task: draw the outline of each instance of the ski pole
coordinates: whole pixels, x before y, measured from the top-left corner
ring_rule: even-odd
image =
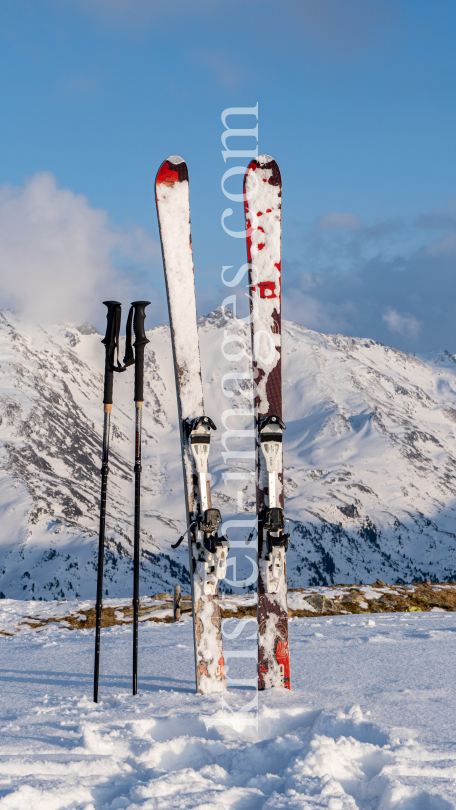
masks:
[[[135,462],[134,466],[135,480],[134,546],[134,577],[133,600],[133,695],[137,695],[138,649],[139,596],[140,531],[140,489],[141,467],[141,427],[142,407],[144,399],[144,348],[149,341],[146,336],[144,326],[145,316],[145,307],[151,303],[143,300],[131,303],[134,310],[133,327],[135,338],[134,348],[135,352],[135,388],[134,392],[135,408]]]
[[[102,478],[101,491],[98,559],[96,613],[95,652],[94,681],[94,702],[98,703],[98,693],[102,602],[104,551],[108,468],[110,419],[113,397],[113,377],[115,369],[114,358],[115,352],[118,348],[118,337],[120,328],[121,310],[121,303],[114,301],[102,302],[108,307],[106,336],[102,341],[105,347],[104,399],[104,417],[102,463],[101,474]]]

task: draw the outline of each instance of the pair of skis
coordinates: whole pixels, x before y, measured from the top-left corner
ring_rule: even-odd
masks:
[[[244,189],[249,277],[257,439],[258,588],[258,688],[280,687],[290,688],[286,570],[285,556],[289,537],[285,530],[284,509],[282,436],[285,426],[282,419],[281,363],[281,179],[277,163],[264,154],[250,163],[245,176]],[[156,196],[167,291],[179,416],[187,518],[194,630],[196,686],[200,694],[226,689],[218,585],[225,575],[230,541],[219,533],[222,520],[219,510],[212,508],[208,464],[211,430],[216,429],[213,422],[204,412],[191,239],[188,169],[181,157],[174,156],[163,162],[156,177]]]
[[[146,336],[144,327],[145,309],[151,302],[143,301],[132,302],[127,321],[125,355],[122,366],[119,360],[120,341],[121,305],[118,301],[106,301],[107,311],[107,329],[105,337],[102,342],[105,347],[104,402],[104,422],[101,477],[102,475],[97,581],[94,681],[94,702],[98,703],[103,582],[105,533],[110,430],[110,421],[113,399],[113,385],[114,373],[125,371],[133,363],[135,368],[134,390],[135,412],[135,462],[134,466],[135,484],[134,534],[134,559],[133,568],[134,574],[133,597],[133,695],[137,694],[138,649],[139,597],[140,523],[141,436],[141,420],[144,397],[144,348],[149,341]],[[132,347],[131,338],[132,324],[135,337],[135,342]]]

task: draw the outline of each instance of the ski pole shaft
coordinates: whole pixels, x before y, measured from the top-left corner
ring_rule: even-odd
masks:
[[[134,527],[134,582],[133,605],[133,695],[137,694],[138,651],[139,598],[139,571],[140,549],[140,488],[141,466],[141,429],[142,403],[136,402],[135,415],[135,464],[134,468],[135,482],[135,504]]]
[[[95,649],[94,690],[94,702],[98,703],[98,691],[100,652],[101,630],[102,599],[105,531],[106,509],[108,466],[109,444],[111,405],[105,405],[103,439],[103,449],[102,468],[101,472],[102,478],[101,493],[100,516],[99,541],[97,583],[96,618]]]
[[[110,360],[110,355],[116,324],[116,316],[120,314],[120,303],[113,301],[104,302],[108,308],[106,336],[102,342],[105,346],[104,399],[104,417],[102,463],[101,473],[102,479],[101,490],[97,581],[96,616],[95,643],[94,686],[94,702],[98,703],[98,692],[100,657],[102,601],[104,554],[108,467],[110,426],[110,419],[113,395],[113,370]]]
[[[139,301],[131,303],[134,310],[133,326],[135,337],[135,389],[134,393],[135,407],[135,463],[134,467],[135,483],[134,547],[134,561],[133,606],[133,695],[137,695],[138,655],[139,598],[140,531],[140,492],[141,470],[141,439],[142,407],[144,399],[144,346],[149,342],[146,336],[144,326],[145,316],[145,307],[151,302]]]

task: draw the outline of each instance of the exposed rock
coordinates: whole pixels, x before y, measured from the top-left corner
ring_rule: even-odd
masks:
[[[319,594],[315,594],[306,600],[316,611],[321,613],[326,605],[328,601],[324,597]]]
[[[357,603],[363,600],[364,598],[364,594],[362,593],[352,591],[348,593],[343,595],[342,600],[343,603]]]
[[[90,335],[97,334],[97,329],[94,327],[89,323],[85,321],[80,326],[76,327],[79,333],[83,335]]]
[[[351,503],[351,505],[344,506],[340,506],[338,507],[341,512],[346,516],[350,518],[354,518],[359,517],[359,514],[357,509],[355,505]]]

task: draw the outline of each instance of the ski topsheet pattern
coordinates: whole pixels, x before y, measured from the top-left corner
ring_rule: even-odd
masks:
[[[220,608],[218,600],[218,580],[225,576],[228,547],[228,539],[217,534],[221,521],[220,511],[212,508],[208,471],[208,459],[211,429],[216,429],[214,424],[204,411],[190,225],[189,186],[187,165],[181,157],[171,156],[161,166],[156,177],[156,198],[166,282],[175,373],[181,441],[188,535],[194,630],[196,682],[198,693],[209,693],[226,688],[222,642]]]
[[[278,165],[270,156],[261,155],[249,164],[244,181],[244,192],[251,306],[251,319],[255,396],[255,420],[257,435],[257,504],[258,526],[258,689],[274,687],[290,688],[290,676],[286,568],[286,553],[289,537],[285,530],[283,479],[283,433],[285,426],[282,420],[281,331],[281,178]]]

